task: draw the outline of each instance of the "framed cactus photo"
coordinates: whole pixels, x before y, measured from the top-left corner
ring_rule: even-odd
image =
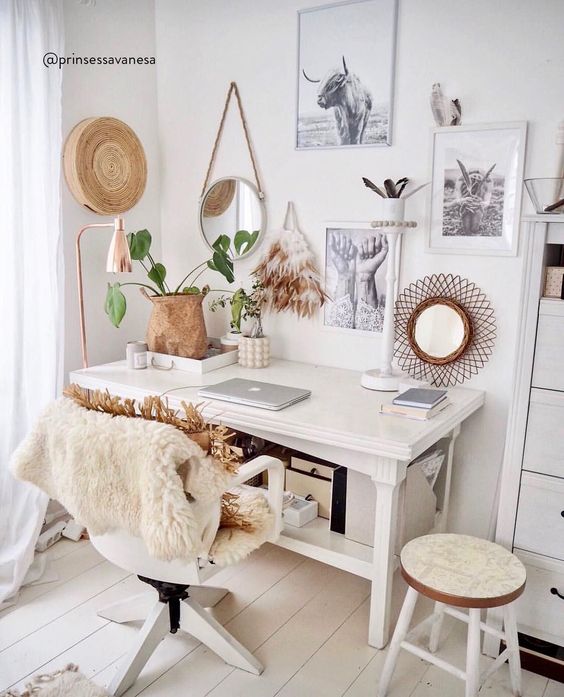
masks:
[[[428,250],[434,252],[516,256],[517,250],[527,122],[513,122],[434,128],[432,134],[432,184],[430,192],[428,235]]]

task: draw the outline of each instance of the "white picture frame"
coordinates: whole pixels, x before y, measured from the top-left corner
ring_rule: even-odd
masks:
[[[428,202],[427,251],[435,253],[512,256],[517,255],[522,194],[527,121],[432,128],[431,142],[431,167],[432,179]],[[473,186],[469,191],[468,182]]]
[[[346,0],[340,2],[298,11],[298,44],[295,146],[297,150],[389,146],[392,142],[397,23],[397,0]],[[358,102],[353,115],[345,108],[344,89],[350,90],[349,96]],[[317,100],[323,98],[322,104]]]
[[[371,221],[324,221],[323,228],[324,250],[324,269],[325,289],[329,297],[322,309],[320,315],[321,328],[328,331],[346,333],[358,336],[373,336],[382,333],[386,298],[386,279],[388,259],[388,254],[374,273],[374,282],[378,303],[377,307],[372,309],[377,311],[376,316],[361,301],[371,306],[373,304],[362,296],[366,293],[368,279],[365,274],[361,284],[358,262],[358,249],[362,243],[373,238],[386,237],[383,229],[373,227]],[[346,293],[342,298],[337,297],[337,288],[345,283],[338,284],[338,272],[334,262],[330,237],[335,234],[348,236],[357,249],[354,259],[350,259],[350,277],[349,286],[356,297],[349,297],[350,304],[346,302]],[[395,262],[396,268],[396,281],[393,301],[397,296],[399,271],[401,252],[401,235],[397,245]],[[341,320],[349,313],[349,325]],[[368,248],[369,255],[374,251],[378,255],[378,247],[374,250]],[[340,304],[346,306],[341,308],[343,312],[334,309]]]

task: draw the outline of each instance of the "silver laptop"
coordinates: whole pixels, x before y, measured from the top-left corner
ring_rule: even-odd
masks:
[[[203,397],[271,410],[281,410],[307,398],[312,394],[310,390],[238,378],[234,378],[199,390],[198,395]]]

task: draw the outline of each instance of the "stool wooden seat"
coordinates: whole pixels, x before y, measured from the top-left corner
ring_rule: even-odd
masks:
[[[488,541],[466,535],[446,534],[433,534],[414,539],[405,545],[400,556],[401,572],[409,587],[390,645],[379,686],[379,697],[386,697],[399,652],[402,648],[466,681],[466,697],[476,697],[481,683],[506,661],[509,661],[512,691],[516,697],[521,696],[521,674],[516,622],[513,603],[524,591],[526,579],[525,567],[516,556],[501,546]],[[433,655],[437,649],[444,613],[468,623],[466,667],[464,671]],[[435,613],[425,621],[431,624],[429,652],[411,643],[406,638],[419,593],[435,601]],[[505,641],[507,647],[481,677],[479,671],[480,631],[488,632]],[[499,631],[481,622],[480,609],[503,606],[504,632]],[[454,608],[468,608],[467,614]]]

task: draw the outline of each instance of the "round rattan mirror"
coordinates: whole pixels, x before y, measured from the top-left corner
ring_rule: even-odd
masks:
[[[472,326],[470,318],[464,309],[458,302],[445,298],[429,298],[420,303],[415,309],[409,319],[407,329],[409,342],[413,351],[421,360],[438,365],[448,364],[461,356],[467,348],[472,338]]]
[[[440,274],[426,277],[412,284],[398,295],[395,308],[396,341],[395,354],[399,367],[412,377],[427,381],[434,385],[448,386],[463,382],[478,372],[488,360],[494,344],[496,327],[493,309],[483,292],[469,281],[458,276]]]

